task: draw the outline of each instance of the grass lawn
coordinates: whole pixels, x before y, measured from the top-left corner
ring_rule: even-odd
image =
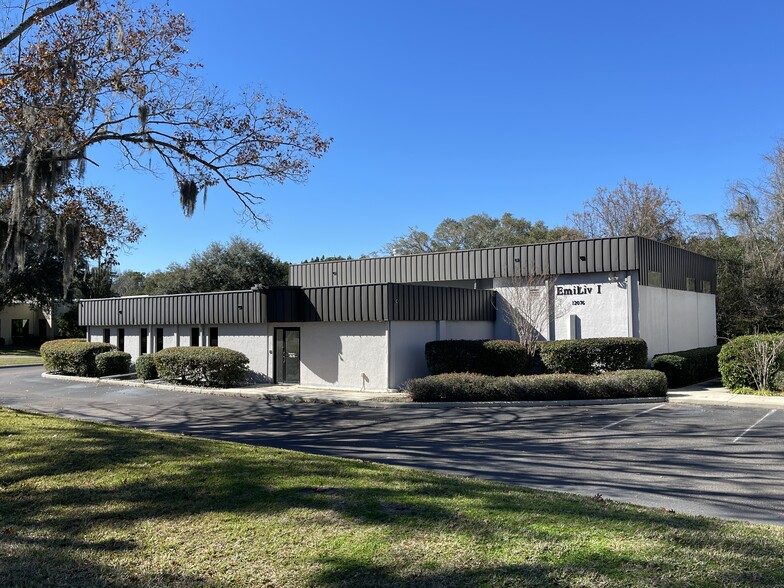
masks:
[[[32,364],[42,365],[43,361],[40,357],[24,357],[8,356],[0,354],[0,366],[21,365],[34,365]]]
[[[0,583],[3,587],[238,586],[346,586],[351,588],[406,586],[784,586],[784,529],[686,516],[583,497],[537,491],[356,461],[79,422],[0,409]]]
[[[31,356],[40,357],[40,350],[38,347],[34,347],[18,345],[5,345],[0,347],[0,358],[11,356]]]

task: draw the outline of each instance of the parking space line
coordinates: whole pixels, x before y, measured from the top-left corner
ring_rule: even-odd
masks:
[[[739,440],[760,423],[768,417],[775,413],[778,409],[772,409],[765,415],[759,419],[753,424],[746,429],[746,430],[733,440],[733,444]]]
[[[635,418],[666,405],[666,403],[662,403],[639,413],[635,415],[625,418],[602,427],[602,429],[607,429],[631,419]]]

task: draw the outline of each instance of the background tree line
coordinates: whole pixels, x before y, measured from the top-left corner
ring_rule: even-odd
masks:
[[[498,219],[482,213],[459,219],[446,218],[429,234],[414,227],[384,246],[380,254],[404,254],[522,244],[590,237],[638,235],[685,248],[718,259],[717,324],[720,339],[756,332],[784,331],[784,143],[780,143],[765,159],[768,172],[755,182],[736,182],[728,190],[726,207],[722,214],[686,216],[680,203],[669,196],[668,191],[652,184],[638,184],[625,179],[614,188],[599,188],[591,199],[585,201],[582,210],[569,215],[566,226],[548,227],[541,221],[533,222],[506,212]],[[129,270],[115,274],[111,261],[91,265],[85,255],[77,261],[74,279],[69,288],[67,298],[83,298],[248,289],[260,283],[266,286],[286,285],[289,264],[267,253],[261,245],[235,236],[226,244],[214,242],[204,252],[195,253],[185,264],[172,264],[165,269],[146,273]],[[23,299],[45,306],[62,295],[62,251],[44,244],[31,247],[25,268],[0,277],[0,305]],[[317,257],[307,261],[339,260],[343,257]]]

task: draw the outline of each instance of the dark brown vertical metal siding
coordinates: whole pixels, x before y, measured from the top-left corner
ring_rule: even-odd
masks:
[[[243,291],[239,292],[227,292],[138,297],[83,300],[79,302],[80,322],[86,326],[130,326],[187,324],[246,324],[263,322],[262,303],[262,293],[255,291]]]
[[[462,280],[467,282],[487,278],[508,277],[516,272],[560,275],[640,270],[641,283],[647,284],[647,270],[662,271],[663,285],[668,288],[685,289],[687,276],[700,281],[709,280],[715,293],[715,261],[691,252],[639,237],[613,237],[473,250],[430,253],[402,256],[295,265],[290,268],[290,284],[308,288],[329,285],[349,285],[392,282],[399,283],[437,282]]]

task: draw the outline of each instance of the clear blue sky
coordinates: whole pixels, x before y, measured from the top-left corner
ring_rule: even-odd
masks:
[[[139,245],[121,257],[121,269],[149,271],[183,261],[212,242],[240,235],[259,241],[270,253],[292,263],[320,255],[359,255],[373,252],[413,225],[430,232],[443,218],[506,212],[558,226],[601,186],[612,187],[625,178],[667,187],[688,213],[722,212],[729,182],[758,177],[764,170],[762,158],[784,134],[782,55],[783,2],[773,1],[503,1],[288,1],[234,0],[219,2],[172,0],[171,7],[189,14],[194,27],[191,56],[204,62],[204,78],[232,91],[256,82],[307,111],[335,142],[304,185],[260,186],[270,224],[259,231],[240,223],[235,213],[239,205],[224,191],[212,189],[206,207],[189,220],[182,216],[172,180],[118,170],[106,163],[90,177],[121,195],[147,233]]]

